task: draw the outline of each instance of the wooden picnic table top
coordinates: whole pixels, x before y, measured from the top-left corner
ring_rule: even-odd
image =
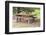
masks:
[[[16,14],[16,16],[20,16],[31,17],[33,15],[26,14],[20,15],[22,14]]]

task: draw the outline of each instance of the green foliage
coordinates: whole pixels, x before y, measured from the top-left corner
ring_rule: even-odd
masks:
[[[17,10],[17,8],[15,7],[13,7],[13,15],[16,14]]]
[[[40,16],[40,8],[33,8],[29,7],[31,8],[27,7],[13,7],[13,15],[17,13],[23,12],[23,11],[27,13],[27,14],[31,13],[35,16]]]
[[[35,12],[34,10],[33,15],[37,17],[40,16],[40,9],[35,9]]]
[[[15,12],[19,13],[23,11],[28,13],[34,11],[34,9],[33,8],[23,7],[13,7],[13,13],[17,13]]]

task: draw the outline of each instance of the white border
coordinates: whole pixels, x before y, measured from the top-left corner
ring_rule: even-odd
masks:
[[[29,4],[24,4],[14,3],[10,3],[9,6],[9,31],[11,32],[15,32],[26,31],[32,31],[43,30],[43,5],[39,5]],[[23,28],[12,28],[12,18],[13,14],[12,16],[13,12],[12,14],[13,10],[12,8],[14,7],[33,7],[40,8],[40,27],[35,27],[31,28],[33,27]]]

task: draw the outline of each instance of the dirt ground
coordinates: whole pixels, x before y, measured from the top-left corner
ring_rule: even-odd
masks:
[[[40,27],[40,22],[39,21],[31,23],[28,24],[28,23],[17,22],[14,20],[12,24],[13,26],[11,27],[15,28],[26,27]]]

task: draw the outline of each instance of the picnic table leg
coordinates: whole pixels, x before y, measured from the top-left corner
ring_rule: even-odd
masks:
[[[29,25],[29,21],[28,19],[28,23]]]
[[[31,24],[33,23],[32,19],[29,19],[28,22],[28,24],[32,23]]]
[[[30,19],[28,20],[28,24],[32,23]]]
[[[18,17],[16,17],[16,22],[18,22]]]

